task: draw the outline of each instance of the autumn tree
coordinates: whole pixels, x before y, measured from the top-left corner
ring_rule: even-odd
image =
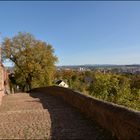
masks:
[[[21,86],[27,90],[31,89],[32,88],[42,86],[46,86],[51,85],[53,78],[55,70],[55,63],[57,62],[57,58],[54,54],[54,50],[50,44],[47,44],[47,43],[36,39],[32,34],[28,33],[21,33],[20,31],[20,33],[12,38],[5,38],[2,45],[3,57],[3,59],[8,59],[14,63],[15,75],[17,82]]]

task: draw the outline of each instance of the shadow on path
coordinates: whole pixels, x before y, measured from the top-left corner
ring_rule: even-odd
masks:
[[[39,91],[35,92],[35,91],[30,92],[30,96],[34,98],[39,98],[40,102],[45,110],[46,109],[47,109],[50,115],[51,121],[51,139],[83,139],[87,140],[90,139],[95,140],[104,139],[102,140],[109,139],[113,139],[110,133],[103,129],[98,125],[94,122],[86,118],[77,110],[62,100],[57,97],[50,95],[47,91],[47,89],[45,92],[40,90],[40,93]]]

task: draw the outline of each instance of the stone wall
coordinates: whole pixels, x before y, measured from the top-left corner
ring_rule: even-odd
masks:
[[[4,95],[3,91],[1,92],[0,90],[0,106],[2,103],[2,98]]]
[[[55,86],[53,86],[51,87],[35,89],[34,88],[33,92],[41,92],[45,94],[51,94],[60,98],[61,98],[70,104],[78,109],[88,117],[92,118],[93,119],[97,122],[103,127],[111,131],[113,135],[116,135],[118,139],[125,140],[130,140],[135,139],[139,140],[140,138],[140,112],[128,109],[128,108],[114,104],[100,100],[94,98],[89,96],[87,96],[69,89]]]
[[[0,62],[0,91],[1,93],[4,89],[4,68],[2,64]]]
[[[9,89],[8,77],[8,73],[6,69],[2,63],[0,63],[0,93],[3,93],[1,92],[5,93],[5,90],[8,89]]]
[[[2,63],[0,61],[0,106],[2,102],[2,97],[4,96],[6,87],[7,85],[6,84],[7,78],[8,80],[8,75],[6,70]]]

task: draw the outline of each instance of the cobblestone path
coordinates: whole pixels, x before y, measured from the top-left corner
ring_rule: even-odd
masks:
[[[29,94],[23,93],[19,93],[17,94],[9,95],[5,95],[3,98],[2,104],[0,107],[0,138],[3,139],[9,139],[7,138],[14,139],[65,139],[63,140],[72,139],[86,139],[84,140],[93,139],[112,139],[111,135],[103,129],[99,127],[96,123],[87,119],[82,115],[75,109],[68,105],[64,102],[50,95],[45,95],[45,96],[38,93],[34,94],[35,95],[34,97]]]

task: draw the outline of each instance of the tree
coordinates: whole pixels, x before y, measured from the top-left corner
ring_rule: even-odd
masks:
[[[53,78],[55,70],[55,63],[56,63],[58,59],[57,58],[54,54],[54,50],[50,44],[48,44],[45,42],[35,39],[35,38],[32,34],[28,33],[24,33],[20,32],[20,33],[12,38],[5,38],[2,44],[3,58],[3,59],[7,59],[11,60],[14,64],[15,70],[15,75],[17,82],[18,83],[27,90],[28,90],[34,87],[44,86],[51,85]]]

